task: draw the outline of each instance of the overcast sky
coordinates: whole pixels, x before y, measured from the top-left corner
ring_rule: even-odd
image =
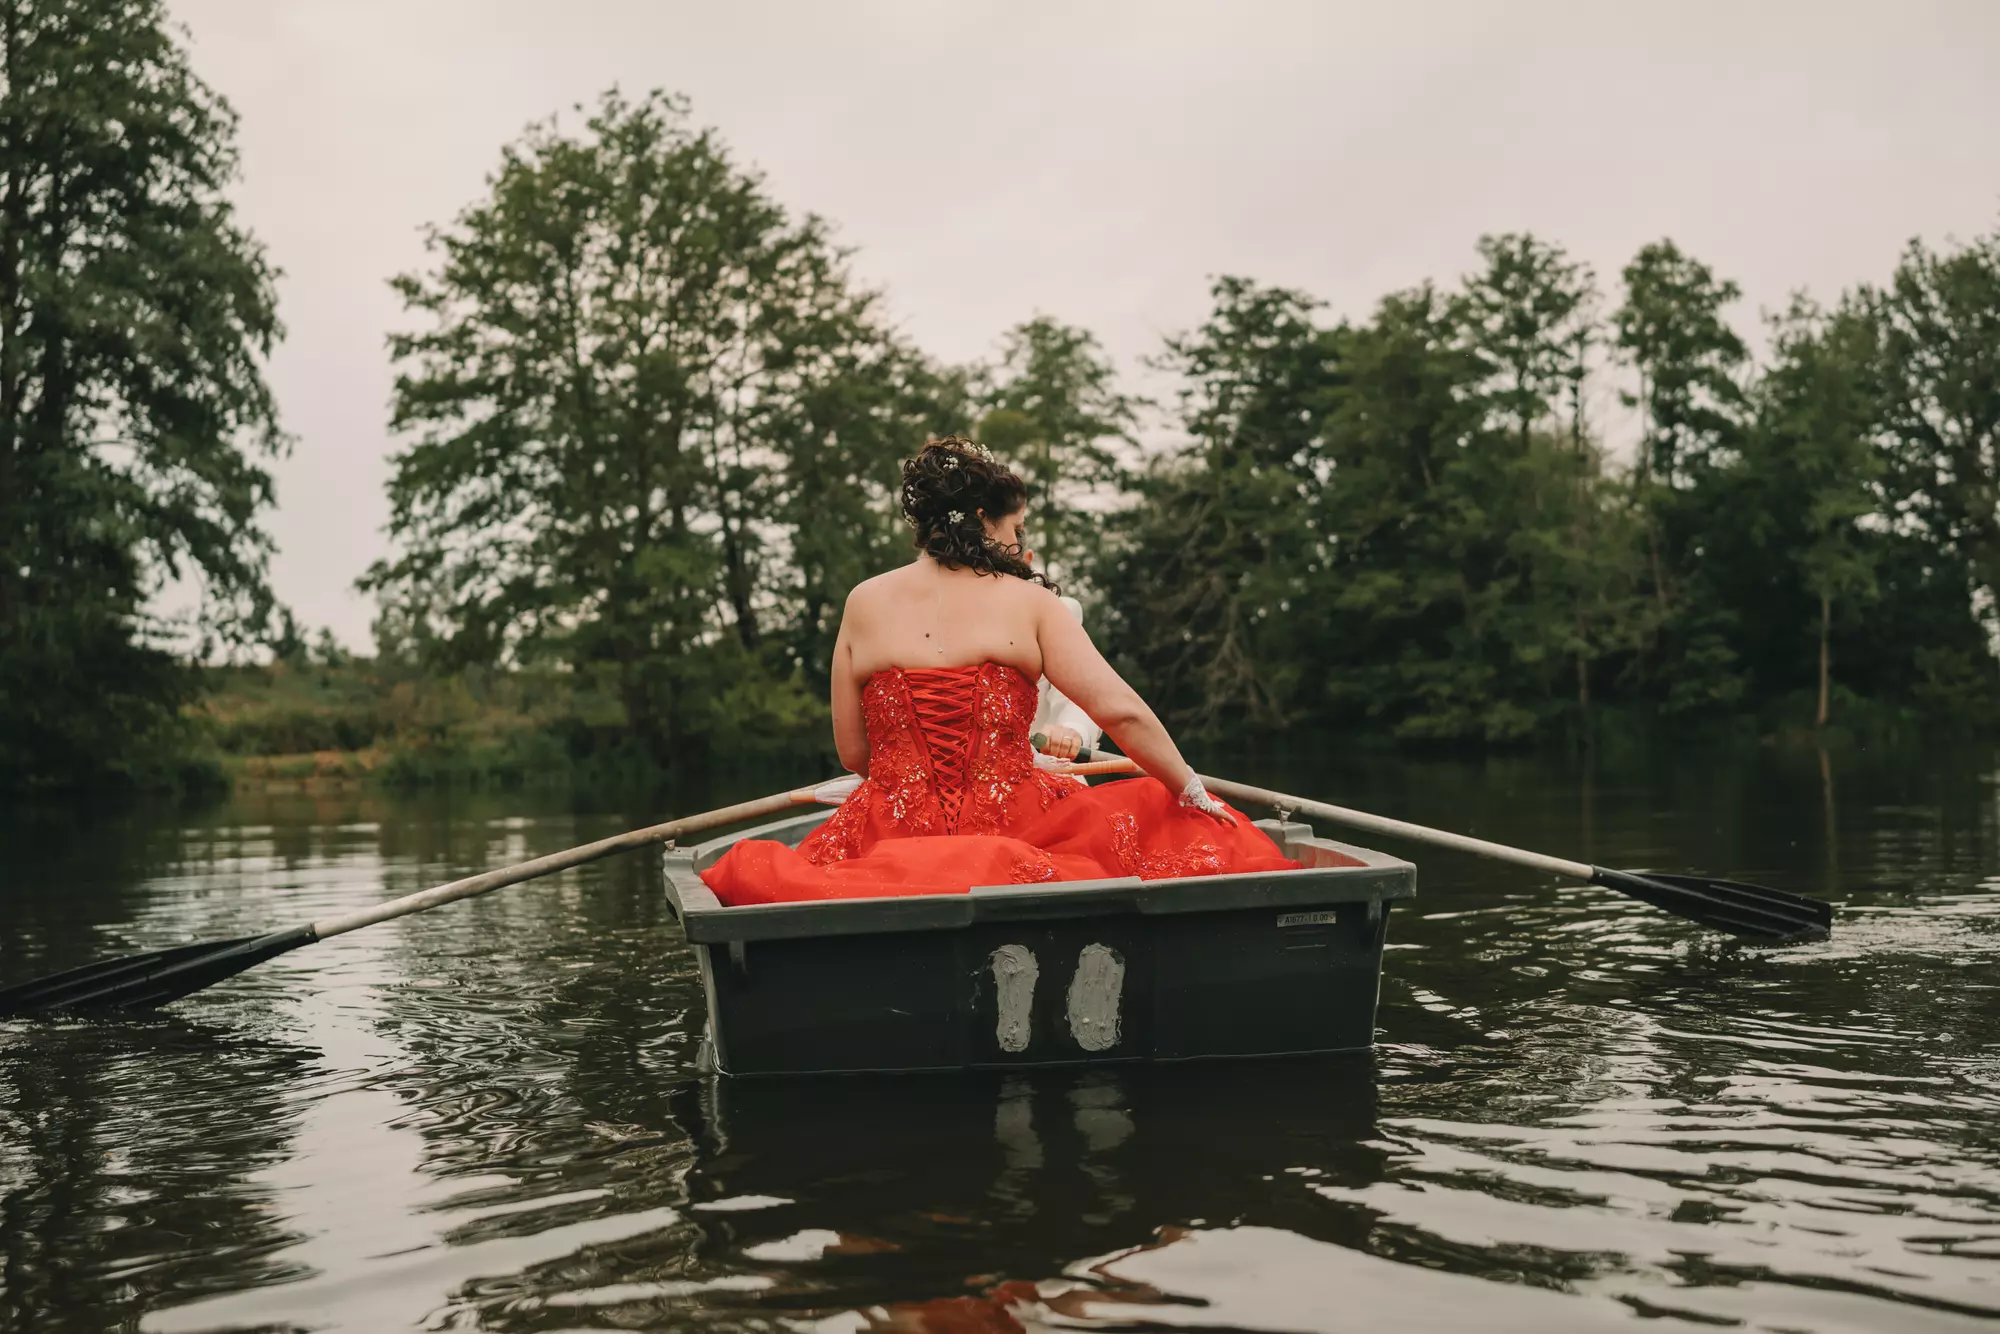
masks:
[[[192,34],[194,66],[242,115],[242,214],[282,269],[281,312],[290,332],[271,374],[296,450],[278,468],[276,590],[304,620],[366,648],[371,608],[350,583],[385,547],[387,332],[403,321],[384,280],[424,263],[420,232],[475,200],[503,145],[533,122],[618,87],[678,89],[788,205],[828,216],[916,342],[944,359],[985,356],[1001,330],[1039,311],[1092,328],[1126,365],[1203,316],[1210,276],[1230,272],[1313,291],[1337,314],[1363,314],[1384,291],[1468,270],[1481,232],[1528,229],[1562,243],[1609,281],[1640,244],[1666,235],[1743,285],[1742,326],[1801,287],[1823,296],[1887,274],[1908,238],[1972,237],[2000,225],[2000,0],[1585,0],[1112,2],[523,0],[171,0]]]

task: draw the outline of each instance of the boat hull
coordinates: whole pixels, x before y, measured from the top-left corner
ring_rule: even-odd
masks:
[[[740,838],[770,838],[795,844],[826,817],[822,811],[665,855],[667,891],[699,963],[708,1006],[704,1064],[731,1075],[936,1070],[1199,1059],[1363,1050],[1371,1046],[1389,908],[1415,892],[1415,867],[1380,853],[1316,838],[1303,823],[1258,822],[1304,870],[1143,881],[1134,878],[975,888],[966,894],[724,907],[698,877]]]

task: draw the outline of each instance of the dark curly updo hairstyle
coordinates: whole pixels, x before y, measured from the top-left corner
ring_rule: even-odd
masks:
[[[997,519],[1014,513],[1026,505],[1027,486],[1017,474],[995,461],[987,449],[959,436],[930,440],[916,456],[903,464],[901,495],[902,512],[913,527],[915,546],[949,569],[968,568],[982,574],[1011,575],[1055,589],[1047,578],[1032,568],[1018,547],[1004,546],[988,539],[981,516]]]

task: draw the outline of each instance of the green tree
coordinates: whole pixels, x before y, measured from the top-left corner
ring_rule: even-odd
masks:
[[[1623,394],[1626,404],[1640,409],[1642,424],[1641,478],[1670,488],[1685,483],[1687,470],[1703,465],[1731,443],[1740,426],[1745,399],[1740,377],[1748,360],[1748,350],[1721,312],[1742,295],[1736,282],[1717,279],[1710,268],[1682,252],[1670,239],[1644,246],[1623,271],[1626,299],[1614,315],[1616,342],[1640,378],[1637,394]]]
[[[1668,241],[1646,245],[1624,269],[1625,300],[1614,315],[1617,346],[1638,376],[1638,392],[1621,394],[1627,405],[1639,408],[1642,429],[1633,493],[1642,520],[1655,624],[1636,670],[1649,677],[1656,700],[1671,713],[1732,708],[1743,696],[1745,681],[1733,641],[1739,629],[1709,592],[1700,554],[1710,533],[1703,527],[1715,508],[1706,497],[1691,498],[1740,447],[1746,402],[1742,381],[1749,351],[1722,314],[1741,290]]]
[[[1313,526],[1320,478],[1316,441],[1335,369],[1332,338],[1314,319],[1317,302],[1301,293],[1225,276],[1213,288],[1214,311],[1198,330],[1170,339],[1159,366],[1181,378],[1180,409],[1188,444],[1157,459],[1131,483],[1136,501],[1113,522],[1114,541],[1102,554],[1091,582],[1104,593],[1104,635],[1114,654],[1125,662],[1169,716],[1198,731],[1214,734],[1239,727],[1274,727],[1289,718],[1311,673],[1308,589],[1326,562]]]
[[[1034,546],[1054,578],[1067,579],[1094,561],[1102,515],[1088,505],[1092,496],[1117,488],[1123,470],[1119,447],[1131,445],[1136,415],[1136,401],[1117,390],[1117,370],[1093,334],[1041,314],[1005,334],[999,363],[986,372],[979,437],[1025,475],[1036,495]]]
[[[1922,527],[1940,554],[1957,560],[1969,593],[1977,593],[1988,628],[2000,628],[2000,229],[1967,245],[1942,254],[1915,240],[1908,246],[1888,287],[1862,294],[1882,326],[1882,417],[1895,475],[1896,519]]]
[[[237,172],[234,112],[193,73],[158,0],[8,0],[0,6],[0,500],[0,772],[12,784],[89,782],[120,774],[133,779],[179,746],[177,712],[195,684],[146,607],[169,581],[199,588],[202,604],[193,628],[211,645],[260,632],[271,607],[265,576],[269,543],[255,522],[272,497],[271,480],[255,459],[283,446],[262,366],[278,333],[272,271],[224,197]]]
[[[1494,409],[1512,420],[1514,434],[1525,452],[1534,427],[1559,413],[1568,400],[1571,439],[1581,448],[1584,436],[1583,388],[1587,377],[1589,352],[1595,338],[1596,279],[1587,265],[1569,260],[1560,248],[1523,232],[1481,236],[1477,249],[1486,267],[1466,281],[1461,301],[1469,343],[1490,365],[1494,382],[1491,392]]]
[[[793,220],[711,132],[690,127],[684,102],[662,93],[631,102],[609,93],[576,137],[542,123],[506,151],[486,197],[430,237],[436,268],[396,279],[395,290],[429,328],[396,336],[395,428],[414,439],[394,460],[391,527],[402,552],[370,569],[362,584],[400,606],[402,633],[445,665],[552,658],[604,679],[623,704],[630,728],[657,757],[731,727],[744,736],[795,729],[818,709],[791,654],[815,651],[846,581],[888,557],[895,459],[940,407],[923,392],[920,360],[888,333],[819,219]]]
[[[1729,518],[1750,532],[1776,540],[1765,544],[1793,564],[1801,587],[1817,605],[1815,726],[1826,726],[1831,712],[1833,633],[1836,609],[1858,609],[1875,596],[1882,535],[1865,530],[1861,523],[1880,509],[1877,487],[1884,461],[1874,440],[1878,417],[1878,326],[1866,309],[1852,303],[1830,314],[1798,296],[1773,326],[1774,363],[1754,388],[1755,424],[1746,435],[1740,473],[1751,483],[1750,504],[1737,506]],[[1753,581],[1760,602],[1746,623],[1789,626],[1791,618],[1771,615],[1769,562],[1757,561],[1767,577]]]
[[[1469,495],[1460,466],[1471,455],[1500,464],[1520,453],[1490,430],[1491,404],[1483,389],[1492,367],[1469,343],[1461,305],[1429,285],[1384,298],[1370,324],[1340,330],[1341,382],[1329,391],[1323,444],[1330,480],[1322,508],[1327,568],[1321,583],[1333,603],[1329,640],[1340,648],[1324,677],[1323,690],[1336,718],[1349,725],[1366,719],[1413,740],[1481,733],[1492,699],[1491,665],[1477,649],[1490,625],[1478,571],[1490,562],[1492,535],[1484,507],[1498,497]]]
[[[1566,537],[1534,524],[1545,579],[1567,587],[1570,599],[1569,659],[1574,665],[1577,708],[1589,709],[1592,666],[1605,647],[1609,565],[1602,541],[1607,529],[1599,502],[1604,480],[1603,461],[1587,429],[1585,401],[1593,353],[1601,337],[1595,276],[1588,265],[1570,260],[1561,248],[1524,232],[1481,237],[1477,249],[1486,266],[1466,281],[1459,303],[1468,346],[1490,369],[1486,402],[1509,427],[1524,465],[1568,472],[1574,494],[1555,502],[1572,518]],[[1525,464],[1537,448],[1533,432],[1545,422],[1552,428],[1567,412],[1566,432],[1576,459],[1566,466],[1551,459]],[[1567,567],[1559,577],[1550,563]]]
[[[1508,380],[1494,381],[1491,357],[1480,347],[1487,327],[1461,300],[1427,287],[1386,297],[1369,324],[1342,330],[1339,346],[1343,378],[1331,393],[1323,447],[1329,481],[1319,508],[1332,561],[1326,585],[1337,613],[1328,639],[1339,657],[1324,679],[1337,717],[1375,719],[1406,739],[1512,741],[1531,735],[1563,711],[1573,664],[1581,703],[1587,705],[1589,665],[1616,646],[1623,621],[1619,521],[1595,446],[1542,428],[1520,439],[1521,404]]]
[[[1572,668],[1629,647],[1633,527],[1593,444],[1537,425],[1521,440],[1517,405],[1479,342],[1483,329],[1465,299],[1427,286],[1386,298],[1368,324],[1321,328],[1305,295],[1228,279],[1216,286],[1216,311],[1198,331],[1171,341],[1163,367],[1179,374],[1189,443],[1142,477],[1103,575],[1114,644],[1135,674],[1179,721],[1210,730],[1306,725],[1384,729],[1408,741],[1518,741],[1567,711]]]

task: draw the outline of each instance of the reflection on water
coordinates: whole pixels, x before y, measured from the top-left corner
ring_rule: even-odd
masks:
[[[1392,921],[1379,1049],[1369,1058],[891,1079],[714,1082],[692,1073],[701,991],[649,862],[628,858],[313,946],[141,1021],[0,1026],[0,1330],[595,1330],[700,1327],[824,1330],[1597,1328],[1630,1320],[1782,1330],[1967,1329],[2000,1315],[2000,871],[1992,757],[1918,761],[1773,752],[1698,761],[1393,763],[1245,774],[1391,813],[1615,865],[1688,864],[1838,897],[1844,912],[1833,942],[1784,952],[1737,949],[1608,893],[1423,855],[1419,901]],[[654,807],[580,813],[519,800],[424,802],[250,800],[207,813],[29,812],[0,827],[0,980],[115,953],[302,921],[658,818]]]

